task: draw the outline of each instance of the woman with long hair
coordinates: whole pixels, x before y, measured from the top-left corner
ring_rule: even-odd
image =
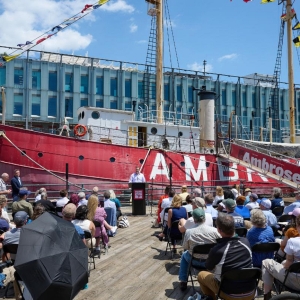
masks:
[[[222,187],[221,186],[217,186],[216,189],[216,195],[213,202],[213,206],[219,205],[217,204],[222,201],[223,199],[224,201],[224,192]]]
[[[78,207],[77,208],[75,218],[72,222],[73,224],[77,225],[82,228],[83,231],[86,231],[91,233],[92,237],[96,236],[95,235],[95,226],[93,222],[87,218],[88,211],[88,207],[86,205],[82,205]]]
[[[122,214],[121,209],[121,204],[119,200],[116,196],[114,191],[113,190],[109,190],[110,194],[110,200],[114,202],[116,206],[116,217],[117,221],[118,219]]]
[[[40,203],[36,205],[35,206],[33,210],[33,214],[31,218],[32,221],[36,220],[39,216],[40,216],[46,211],[45,207],[41,204]]]

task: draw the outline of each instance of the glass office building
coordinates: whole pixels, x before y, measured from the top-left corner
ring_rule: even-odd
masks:
[[[152,113],[154,120],[156,116],[156,90],[155,74],[147,74],[145,65],[51,53],[40,53],[39,59],[23,58],[13,60],[0,68],[0,86],[4,86],[7,101],[6,116],[7,123],[16,123],[20,126],[41,130],[57,128],[66,117],[71,125],[77,123],[77,109],[81,106],[89,106],[123,110],[135,110],[137,120],[145,110]],[[165,120],[179,119],[185,116],[196,115],[194,125],[198,125],[197,119],[199,106],[198,91],[193,88],[200,89],[204,86],[207,90],[216,92],[215,109],[216,119],[226,122],[232,116],[236,128],[245,133],[247,139],[250,130],[257,139],[268,122],[269,112],[271,106],[277,123],[273,126],[275,131],[288,133],[289,123],[289,105],[287,85],[281,84],[276,97],[274,97],[276,90],[272,84],[262,84],[263,78],[247,80],[241,77],[215,74],[204,74],[200,72],[165,68],[163,89]],[[295,88],[295,103],[296,129],[300,123],[300,90]],[[2,99],[0,94],[1,108],[2,114]]]

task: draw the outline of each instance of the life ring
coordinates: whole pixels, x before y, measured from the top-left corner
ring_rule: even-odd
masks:
[[[83,137],[87,132],[87,127],[83,125],[79,124],[75,126],[74,130],[74,134],[79,137]]]

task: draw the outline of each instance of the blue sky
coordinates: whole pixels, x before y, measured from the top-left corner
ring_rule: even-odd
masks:
[[[202,65],[204,58],[208,63],[207,67],[210,72],[243,76],[253,73],[273,74],[277,50],[281,12],[282,8],[276,2],[262,5],[259,0],[246,3],[241,0],[187,0],[183,1],[173,0],[167,0],[174,33],[180,68],[187,69],[202,70]],[[102,7],[75,24],[71,28],[42,44],[36,49],[71,54],[84,55],[115,60],[141,63],[145,64],[151,17],[147,15],[147,3],[142,0],[112,0]],[[66,18],[70,17],[77,13],[87,4],[94,4],[96,1],[79,0],[75,1],[35,0],[28,1],[20,0],[0,0],[0,24],[7,24],[1,26],[0,39],[0,45],[15,46],[20,43],[33,39],[59,23]],[[287,81],[286,37],[282,61],[282,81]],[[294,50],[294,60],[295,82],[300,83],[299,61]],[[167,43],[165,43],[165,65],[170,66]],[[177,67],[176,58],[172,47],[172,54],[173,67]],[[296,0],[294,5],[295,11],[300,10],[300,1]]]

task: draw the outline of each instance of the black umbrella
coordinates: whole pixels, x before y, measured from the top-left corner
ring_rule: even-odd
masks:
[[[49,213],[43,213],[39,218],[23,227],[21,231],[19,245],[15,263],[15,268],[27,287],[34,300],[62,300],[73,299],[76,295],[85,285],[88,281],[88,248],[84,245],[73,224]]]

